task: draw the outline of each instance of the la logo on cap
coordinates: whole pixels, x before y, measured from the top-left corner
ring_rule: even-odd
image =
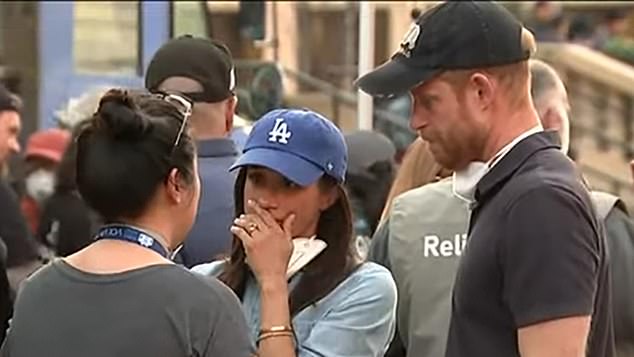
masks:
[[[400,45],[400,52],[408,58],[411,56],[411,53],[415,46],[421,31],[420,25],[413,23],[408,31],[405,35]]]
[[[268,141],[283,144],[288,144],[288,140],[292,135],[292,131],[288,130],[288,126],[284,119],[285,118],[279,118],[275,120],[275,125],[269,133],[269,137]]]

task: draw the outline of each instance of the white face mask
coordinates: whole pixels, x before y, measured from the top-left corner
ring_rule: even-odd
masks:
[[[46,170],[42,169],[38,169],[30,174],[25,181],[27,194],[37,202],[41,203],[53,194],[54,190],[55,182],[55,177],[53,172]]]

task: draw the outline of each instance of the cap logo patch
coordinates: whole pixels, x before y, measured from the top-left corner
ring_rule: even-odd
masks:
[[[274,126],[269,133],[269,137],[268,141],[283,144],[288,144],[288,140],[292,135],[292,131],[288,130],[288,126],[284,118],[277,118]]]
[[[411,56],[411,53],[415,47],[419,36],[421,32],[420,24],[413,23],[408,31],[405,35],[400,45],[400,52],[408,58]]]

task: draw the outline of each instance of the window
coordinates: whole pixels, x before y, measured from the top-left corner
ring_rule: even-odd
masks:
[[[140,69],[139,49],[140,17],[140,5],[138,1],[101,1],[97,2],[89,1],[76,1],[74,5],[74,20],[73,49],[74,65],[77,72],[93,74],[138,74]]]
[[[207,37],[207,33],[205,20],[206,14],[206,3],[202,1],[176,1],[172,3],[172,36],[177,37],[184,34],[189,34],[200,37]]]

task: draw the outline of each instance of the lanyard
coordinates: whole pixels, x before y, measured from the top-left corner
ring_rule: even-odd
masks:
[[[177,251],[171,253],[164,248],[159,242],[159,241],[147,232],[141,230],[127,225],[108,225],[101,228],[96,235],[95,240],[110,239],[131,242],[152,250],[164,257],[171,260]]]

